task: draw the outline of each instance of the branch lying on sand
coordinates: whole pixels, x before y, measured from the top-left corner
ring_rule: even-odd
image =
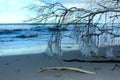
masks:
[[[46,68],[40,68],[39,72],[42,72],[48,70],[70,70],[79,72],[89,74],[95,74],[97,73],[93,72],[81,69],[77,68],[69,67],[50,67]]]
[[[112,70],[111,68],[112,71],[116,69],[117,67],[120,68],[120,65],[116,64],[115,64],[113,68]]]
[[[91,60],[87,61],[89,60],[85,60],[73,59],[65,59],[62,61],[67,62],[84,62],[97,63],[120,63],[120,60]]]

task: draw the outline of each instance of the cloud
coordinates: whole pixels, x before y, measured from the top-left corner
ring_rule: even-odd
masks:
[[[7,23],[5,22],[10,23],[12,23],[17,22],[15,23],[21,22],[27,19],[26,18],[25,16],[21,14],[11,13],[7,14],[7,12],[4,17],[4,14],[0,15],[0,23]]]
[[[47,1],[49,0],[43,0],[50,3],[53,3],[58,2],[62,4],[68,8],[73,7],[85,8],[89,8],[87,7],[95,1],[96,0],[53,0]]]
[[[15,1],[9,0],[0,0],[0,23],[7,22],[5,23],[13,22],[11,23],[17,22],[21,22],[26,19],[26,15],[28,14],[28,15],[32,13],[31,11],[30,13],[30,10],[24,8],[27,6],[35,2],[33,1],[35,0],[13,0]]]
[[[74,4],[70,3],[68,4],[64,4],[64,6],[66,6],[68,8],[74,7],[81,8],[87,8],[89,5],[81,3],[78,3]]]
[[[69,3],[74,4],[81,4],[84,3],[82,4],[87,3],[91,3],[92,1],[96,1],[94,0],[57,0],[57,2],[59,2],[63,4],[71,4]]]
[[[13,0],[15,1],[11,0],[0,0],[0,23],[5,22],[5,21],[8,22],[17,22],[26,19],[26,16],[27,18],[30,14],[30,16],[34,16],[36,15],[34,11],[33,13],[32,9],[31,11],[27,9],[24,8],[32,4],[33,4],[37,3],[36,4],[41,0]],[[67,7],[72,7],[74,6],[84,8],[86,7],[87,9],[87,7],[91,2],[92,1],[94,0],[45,0],[45,1],[50,3],[53,2],[51,3],[59,2],[66,6]],[[43,3],[40,4],[43,5]]]

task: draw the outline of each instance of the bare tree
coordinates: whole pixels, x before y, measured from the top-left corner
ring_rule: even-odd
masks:
[[[60,31],[64,28],[66,28],[70,25],[72,24],[73,26],[73,32],[68,36],[72,39],[76,39],[76,43],[79,44],[80,48],[81,51],[84,56],[91,56],[91,54],[91,53],[95,53],[98,57],[98,51],[99,51],[98,47],[101,46],[101,41],[108,41],[108,39],[111,44],[113,43],[115,39],[120,37],[119,30],[120,32],[120,1],[118,0],[104,0],[100,1],[97,1],[99,2],[95,3],[96,6],[92,8],[88,9],[74,7],[68,8],[66,7],[62,4],[57,2],[55,3],[48,3],[43,1],[45,5],[34,6],[31,8],[37,10],[39,13],[36,17],[29,19],[38,22],[46,23],[51,21],[55,23],[56,23],[54,29],[56,30],[54,30],[48,43],[48,46],[47,51],[51,54],[55,53],[61,55],[62,55],[61,46],[61,41],[63,36]],[[84,25],[85,26],[81,28],[85,30],[83,31],[81,31],[81,29],[80,25]],[[109,54],[112,49],[111,49],[107,51],[107,54]],[[65,26],[66,25],[68,26]],[[65,38],[65,35],[64,36]],[[111,53],[112,55],[112,52]],[[95,55],[93,54],[92,55]]]

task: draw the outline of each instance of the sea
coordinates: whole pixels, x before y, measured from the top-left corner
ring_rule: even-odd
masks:
[[[46,50],[48,44],[48,40],[49,41],[52,34],[53,30],[50,29],[56,25],[54,24],[42,24],[30,23],[24,24],[20,23],[16,23],[14,24],[0,24],[0,56],[7,56],[16,55],[33,54],[37,54],[44,53]],[[67,36],[70,35],[72,33],[72,29],[73,29],[72,25],[68,25],[70,26],[66,28],[68,29],[61,30],[62,35],[64,35],[64,36],[61,41],[61,44],[64,45],[65,45],[64,47],[63,49],[67,49],[68,48],[69,51],[69,47],[65,47],[66,46],[69,45],[71,45],[75,47],[72,49],[77,49],[76,45],[76,41],[71,39]],[[119,37],[115,39],[114,44],[115,45],[119,43],[120,43],[120,37]],[[116,29],[115,32],[117,31],[118,33],[116,34],[120,34],[120,30]],[[102,43],[101,41],[101,44],[105,44],[104,40]]]
[[[0,56],[4,56],[17,55],[32,54],[39,54],[45,52],[47,48],[48,42],[52,33],[52,30],[48,29],[54,26],[56,24],[32,24],[34,23],[30,24],[29,23],[27,24],[16,23],[14,24],[0,24]],[[70,41],[69,40],[65,41],[67,40],[62,40],[63,45],[65,43],[70,43]],[[70,31],[66,30],[67,31],[63,31],[68,34]],[[67,39],[66,37],[65,39]]]

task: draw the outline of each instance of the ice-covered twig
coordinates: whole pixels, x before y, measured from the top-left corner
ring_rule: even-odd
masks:
[[[79,72],[89,74],[95,74],[97,73],[93,72],[81,69],[77,68],[69,67],[50,67],[46,68],[40,68],[39,72],[42,72],[48,70],[69,70]]]

